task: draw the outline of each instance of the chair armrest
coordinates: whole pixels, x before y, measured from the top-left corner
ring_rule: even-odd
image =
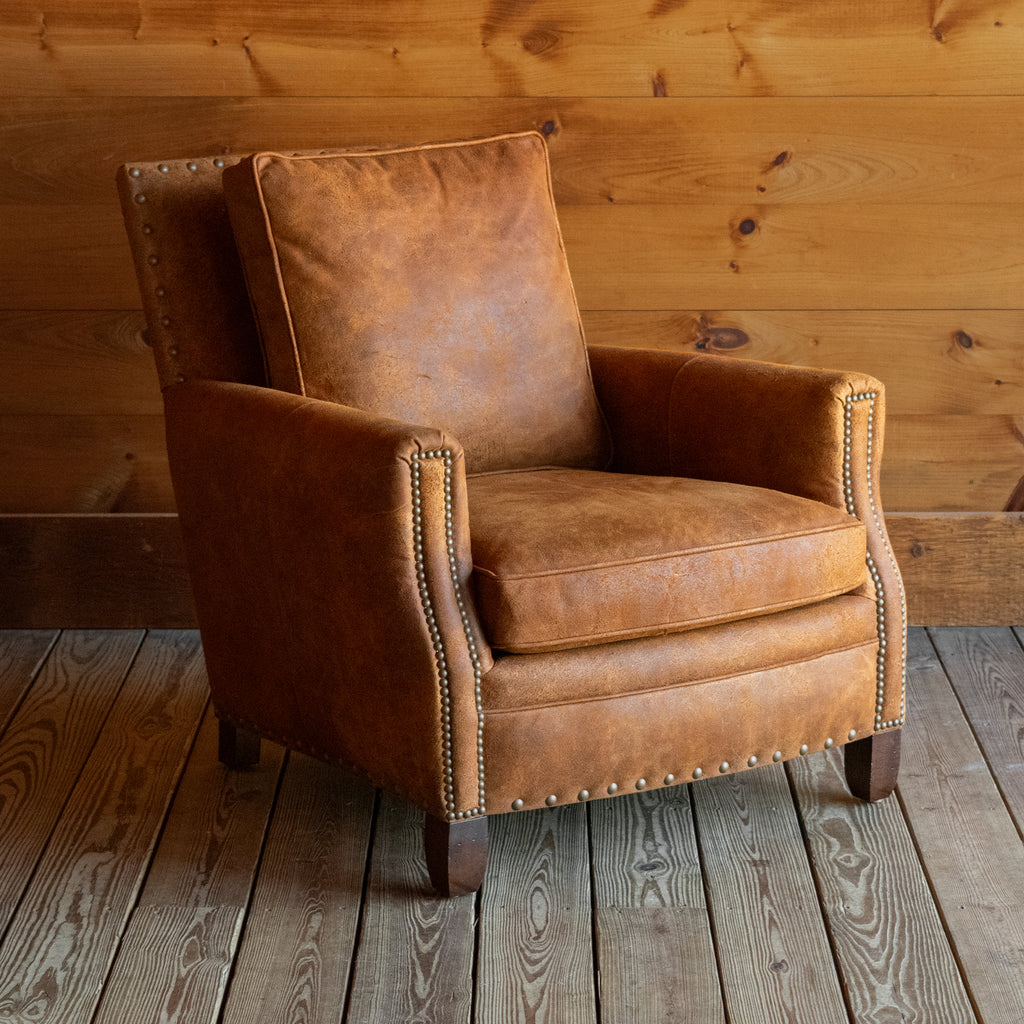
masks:
[[[327,759],[355,765],[376,781],[402,792],[437,817],[480,811],[477,758],[480,724],[478,701],[479,676],[491,666],[490,653],[476,619],[470,592],[471,562],[463,455],[460,443],[440,430],[403,424],[347,407],[242,384],[192,380],[164,391],[169,457],[215,705],[221,717]]]
[[[884,385],[868,375],[773,364],[692,353],[595,347],[588,350],[595,387],[612,434],[615,471],[688,477],[746,484],[795,494],[848,510],[866,525],[870,590],[878,600],[880,651],[877,729],[902,724],[906,617],[903,586],[887,535],[878,488],[885,415]]]

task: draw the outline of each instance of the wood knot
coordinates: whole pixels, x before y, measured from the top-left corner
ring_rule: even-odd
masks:
[[[524,49],[532,55],[544,58],[549,58],[553,56],[559,42],[559,35],[552,26],[538,25],[529,32],[523,39],[522,44]]]
[[[701,350],[726,351],[737,349],[749,344],[750,339],[746,332],[738,328],[730,327],[717,327],[705,326],[694,347]]]
[[[652,79],[652,88],[654,97],[668,97],[666,78],[663,71],[659,70]]]
[[[915,540],[910,549],[910,555],[914,558],[918,558],[923,557],[926,553],[926,548],[919,542]]]
[[[959,346],[965,349],[971,349],[974,343],[973,338],[966,332],[962,330],[954,332],[954,340]]]
[[[541,127],[542,134],[546,137],[550,137],[557,132],[557,126],[554,120],[546,120]]]

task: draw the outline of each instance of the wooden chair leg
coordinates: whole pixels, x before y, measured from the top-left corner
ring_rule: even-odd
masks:
[[[477,817],[455,822],[445,821],[427,814],[424,829],[425,853],[430,880],[438,893],[445,897],[466,895],[477,891],[482,883],[488,852],[488,830],[486,817]]]
[[[901,729],[895,729],[866,737],[847,744],[844,749],[846,781],[851,794],[865,801],[874,802],[883,799],[891,794],[896,784],[900,759]]]
[[[219,728],[218,759],[229,768],[239,769],[251,767],[259,763],[260,751],[260,736],[255,732],[220,721]]]

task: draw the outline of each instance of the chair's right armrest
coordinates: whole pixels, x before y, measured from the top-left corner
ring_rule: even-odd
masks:
[[[221,717],[333,760],[351,763],[439,817],[477,809],[482,785],[477,768],[479,676],[490,667],[490,653],[477,622],[470,590],[471,561],[462,448],[456,439],[435,428],[412,426],[336,404],[248,385],[192,380],[164,391],[169,457],[215,705]],[[452,749],[466,749],[466,759],[452,759]]]

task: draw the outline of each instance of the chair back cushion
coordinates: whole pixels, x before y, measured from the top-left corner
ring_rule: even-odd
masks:
[[[224,173],[224,190],[256,317],[270,382],[276,388],[349,405],[406,422],[442,428],[460,438],[470,472],[548,465],[605,467],[611,454],[607,430],[593,390],[579,316],[554,207],[545,142],[536,132],[466,142],[323,156],[252,155]]]

